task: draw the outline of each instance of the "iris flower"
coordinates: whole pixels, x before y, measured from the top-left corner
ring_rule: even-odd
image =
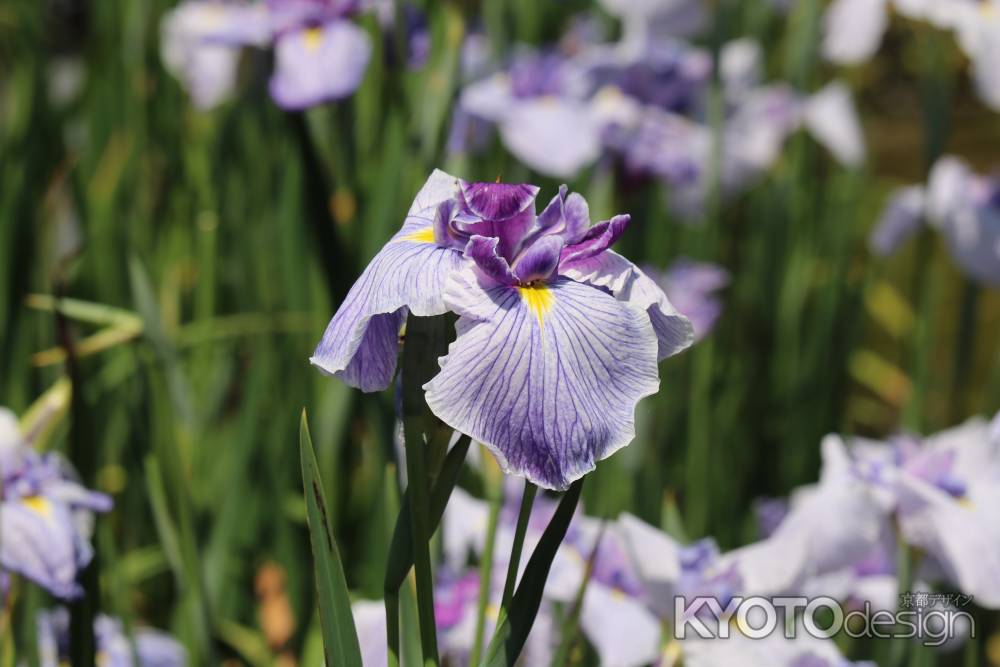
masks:
[[[459,113],[495,124],[505,145],[515,157],[540,173],[559,178],[570,178],[597,159],[601,151],[601,123],[590,102],[591,88],[579,63],[558,51],[542,52],[522,50],[513,59],[507,71],[494,74],[465,87],[460,98]]]
[[[790,579],[784,571],[789,556],[780,545],[763,541],[721,555],[713,539],[706,538],[685,546],[658,529],[624,513],[617,521],[616,525],[655,610],[665,621],[673,618],[675,597],[687,599],[711,597],[724,609],[734,597],[773,596],[788,593]],[[702,639],[691,633],[682,640],[675,640],[662,650],[658,666],[665,667],[680,665],[702,667],[728,667],[735,665],[758,667],[846,667],[851,664],[844,659],[833,642],[813,638],[801,626],[792,640],[779,631],[762,639],[750,639],[741,633],[737,623],[732,625],[729,639]],[[707,608],[703,607],[707,623],[710,628],[715,622]]]
[[[540,626],[533,627],[531,645],[538,655],[544,654],[546,644],[552,647],[550,608],[556,602],[568,609],[574,604],[592,558],[592,567],[580,610],[580,628],[597,653],[601,664],[616,667],[639,667],[653,662],[658,655],[662,632],[658,618],[649,608],[645,590],[632,566],[615,524],[594,519],[578,512],[570,523],[566,537],[556,553],[544,590],[543,618]],[[457,488],[443,518],[444,549],[449,571],[467,561],[470,554],[481,558],[487,527],[488,506]],[[453,582],[446,597],[438,596],[435,602],[446,605],[437,614],[440,627],[452,628],[450,638],[467,637],[471,649],[477,599],[478,578],[473,574],[466,579]],[[498,599],[504,583],[517,520],[517,493],[508,493],[497,528],[492,571],[495,577],[491,601]],[[554,501],[543,496],[536,499],[526,535],[522,568],[526,564],[556,506]],[[548,664],[549,660],[529,659],[525,664]],[[451,613],[442,614],[443,609],[451,609]]]
[[[657,361],[685,349],[692,341],[691,323],[674,309],[660,288],[632,263],[609,249],[629,224],[627,214],[591,225],[586,200],[561,188],[539,215],[534,210],[538,187],[523,184],[467,183],[437,170],[418,194],[401,229],[371,261],[336,312],[310,361],[322,370],[368,392],[386,388],[394,376],[399,332],[409,312],[422,317],[457,312],[456,338],[440,361],[441,371],[424,387],[429,408],[444,422],[489,447],[506,473],[518,474],[545,488],[563,489],[634,438],[634,410],[639,400],[658,390]]]
[[[349,19],[362,8],[356,0],[273,0],[231,3],[214,0],[187,0],[165,16],[162,26],[162,57],[167,68],[186,85],[197,107],[210,108],[224,101],[234,88],[240,50],[244,47],[274,48],[274,68],[269,85],[271,96],[281,108],[296,110],[348,96],[360,85],[369,61],[372,47],[367,33]]]
[[[961,425],[928,437],[898,436],[885,443],[855,439],[850,451],[859,476],[867,482],[894,514],[903,541],[920,548],[929,557],[921,573],[928,579],[943,579],[967,594],[974,595],[978,604],[988,608],[1000,608],[1000,583],[994,575],[1000,566],[1000,523],[994,510],[1000,500],[1000,438],[997,433],[1000,417],[992,424],[981,418],[973,418]]]
[[[896,191],[890,200],[869,241],[872,250],[881,255],[891,254],[925,223],[942,233],[952,256],[959,268],[972,279],[991,286],[1000,286],[1000,179],[993,175],[983,176],[974,173],[966,163],[956,157],[946,156],[938,161],[932,168],[926,188],[919,186],[909,186]]]
[[[55,455],[40,455],[29,447],[20,433],[14,415],[0,408],[0,573],[7,571],[19,574],[45,588],[57,597],[72,598],[80,594],[81,589],[76,580],[78,572],[90,562],[93,552],[90,542],[92,512],[105,512],[111,508],[111,500],[105,495],[89,491],[74,481],[66,465]]]
[[[868,61],[878,50],[889,23],[889,8],[907,18],[926,22],[937,28],[954,32],[960,46],[970,60],[971,73],[976,90],[982,101],[995,110],[1000,109],[1000,44],[1000,2],[994,0],[836,0],[830,4],[824,19],[824,39],[822,49],[825,58],[831,62],[843,64],[858,64]]]
[[[184,667],[188,662],[182,645],[165,633],[148,628],[137,628],[130,638],[125,632],[120,620],[100,614],[94,621],[94,631],[97,648],[97,663],[103,667]],[[45,667],[54,667],[67,664],[69,642],[70,620],[66,609],[60,608],[53,611],[39,613],[37,620],[40,666]]]

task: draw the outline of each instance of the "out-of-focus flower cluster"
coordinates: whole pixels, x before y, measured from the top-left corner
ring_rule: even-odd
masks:
[[[723,610],[734,597],[823,596],[839,600],[845,610],[870,605],[871,610],[897,611],[901,585],[928,592],[933,587],[960,592],[985,608],[1000,608],[1000,520],[994,511],[1000,501],[1000,414],[992,422],[976,417],[957,427],[932,436],[896,435],[885,442],[829,435],[822,443],[822,469],[818,483],[796,490],[789,499],[761,503],[761,540],[724,553],[711,538],[685,543],[627,513],[607,522],[577,513],[553,564],[538,617],[525,649],[526,664],[548,664],[560,643],[563,620],[579,598],[579,626],[603,665],[634,667],[647,664],[728,667],[736,664],[775,667],[843,667],[850,664],[834,643],[800,631],[791,640],[779,632],[764,639],[749,639],[736,630],[727,641],[690,636],[678,641],[671,634],[676,599],[714,598]],[[446,561],[437,585],[435,612],[442,652],[459,665],[469,658],[475,642],[480,569],[487,538],[489,506],[457,489],[444,516],[442,542]],[[496,532],[485,637],[495,623],[517,519],[517,486],[508,484]],[[380,602],[358,601],[354,607],[366,665],[384,664],[384,613]],[[529,522],[524,558],[533,550],[555,508],[555,501],[539,497]],[[903,585],[897,576],[897,555],[903,547],[918,555],[912,564],[913,578]]]
[[[40,586],[57,598],[74,599],[83,593],[77,577],[93,558],[91,537],[95,512],[106,512],[111,509],[111,499],[106,495],[88,490],[77,482],[69,465],[56,454],[40,454],[32,448],[31,437],[23,434],[15,416],[8,410],[0,408],[0,599],[6,599],[15,575]],[[154,630],[139,630],[134,633],[136,655],[134,660],[132,644],[118,620],[99,615],[94,626],[100,664],[110,667],[181,667],[186,661],[183,649],[177,642]],[[39,660],[43,667],[65,664],[68,648],[69,616],[64,608],[50,612],[41,612],[38,618]]]
[[[909,20],[926,23],[935,28],[953,33],[960,48],[970,61],[971,74],[978,94],[985,104],[996,110],[1000,109],[1000,3],[995,0],[835,0],[828,9],[824,21],[825,32],[822,48],[824,56],[831,62],[843,64],[858,64],[870,60],[879,49],[883,36],[889,25],[890,9]]]
[[[8,410],[0,409],[0,577],[6,577],[6,573],[16,573],[45,588],[57,597],[74,598],[82,592],[76,580],[78,572],[90,562],[94,552],[90,543],[94,512],[105,512],[111,508],[111,500],[105,495],[87,490],[74,481],[72,469],[55,454],[40,454],[31,448],[21,432],[16,419]]]
[[[461,94],[454,132],[465,133],[451,140],[452,152],[474,148],[471,118],[494,125],[507,149],[524,164],[545,175],[569,179],[604,156],[618,159],[630,175],[658,178],[669,186],[672,206],[681,215],[696,216],[717,181],[723,195],[740,192],[776,162],[787,137],[804,127],[843,164],[857,167],[866,157],[862,130],[848,88],[836,82],[810,96],[786,84],[764,82],[762,50],[753,40],[742,39],[723,45],[718,58],[718,87],[713,86],[713,55],[681,39],[699,26],[701,3],[684,0],[677,2],[606,1],[605,9],[621,20],[623,32],[617,43],[600,42],[585,22],[569,32],[559,44],[546,49],[520,48],[503,70],[470,80]],[[480,64],[482,56],[469,54],[466,59]],[[713,121],[725,129],[714,133]]]
[[[936,163],[930,173],[926,186],[915,185],[901,188],[892,195],[870,239],[871,250],[880,255],[890,255],[925,224],[941,233],[957,265],[971,280],[994,287],[1000,286],[1000,178],[994,175],[983,176],[977,174],[962,160],[953,156],[945,156]]]
[[[129,637],[120,620],[100,614],[94,621],[94,632],[97,651],[97,663],[103,667],[184,667],[187,663],[186,653],[181,645],[170,636],[158,631],[146,628],[138,628]],[[52,611],[39,613],[37,620],[37,630],[39,645],[39,664],[43,667],[55,667],[68,664],[69,650],[70,616],[65,608],[59,608]]]
[[[208,110],[227,100],[235,90],[241,53],[246,49],[269,50],[273,53],[273,68],[269,82],[269,92],[277,105],[289,110],[297,110],[349,96],[356,90],[365,75],[373,47],[367,32],[351,19],[363,13],[373,12],[381,26],[388,32],[396,21],[394,3],[378,0],[261,0],[230,2],[219,0],[187,0],[166,15],[162,25],[161,51],[164,64],[186,87],[197,106]],[[407,53],[404,57],[410,66],[419,67],[427,57],[429,47],[426,21],[413,7],[404,6],[399,19],[400,27],[406,31]]]

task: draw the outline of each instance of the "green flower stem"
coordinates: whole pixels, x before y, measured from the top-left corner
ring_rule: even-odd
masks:
[[[439,664],[434,616],[433,583],[430,549],[431,525],[430,478],[427,462],[429,443],[435,438],[436,423],[426,405],[422,386],[436,373],[439,354],[448,342],[449,319],[445,317],[425,318],[410,316],[407,321],[402,366],[402,406],[408,482],[407,491],[412,539],[419,624],[424,667],[432,667]]]

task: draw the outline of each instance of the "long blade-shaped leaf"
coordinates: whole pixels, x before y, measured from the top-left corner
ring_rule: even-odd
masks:
[[[300,454],[309,530],[314,560],[316,583],[326,664],[331,666],[362,667],[360,648],[354,623],[346,581],[339,553],[327,515],[327,507],[305,412],[303,410],[300,427]]]
[[[538,612],[546,580],[556,553],[565,535],[579,500],[583,482],[582,478],[574,482],[563,498],[532,554],[506,615],[501,613],[500,621],[481,666],[486,667],[512,667],[520,654]]]

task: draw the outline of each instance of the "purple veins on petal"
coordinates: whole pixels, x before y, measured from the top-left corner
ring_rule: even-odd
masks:
[[[464,270],[453,275],[446,289],[446,303],[461,316],[457,324],[458,336],[441,362],[442,371],[426,385],[428,405],[441,420],[490,447],[505,470],[525,477],[545,488],[563,489],[633,438],[635,403],[658,389],[654,334],[647,316],[597,289],[562,279],[532,289],[481,285],[474,271]]]
[[[442,296],[444,281],[465,261],[460,250],[436,244],[433,224],[440,205],[456,195],[457,179],[443,172],[435,171],[418,194],[401,229],[373,259],[348,293],[329,324],[310,361],[325,372],[339,377],[350,385],[366,391],[379,391],[390,384],[395,371],[399,331],[408,311],[422,317],[441,314],[447,311]]]

